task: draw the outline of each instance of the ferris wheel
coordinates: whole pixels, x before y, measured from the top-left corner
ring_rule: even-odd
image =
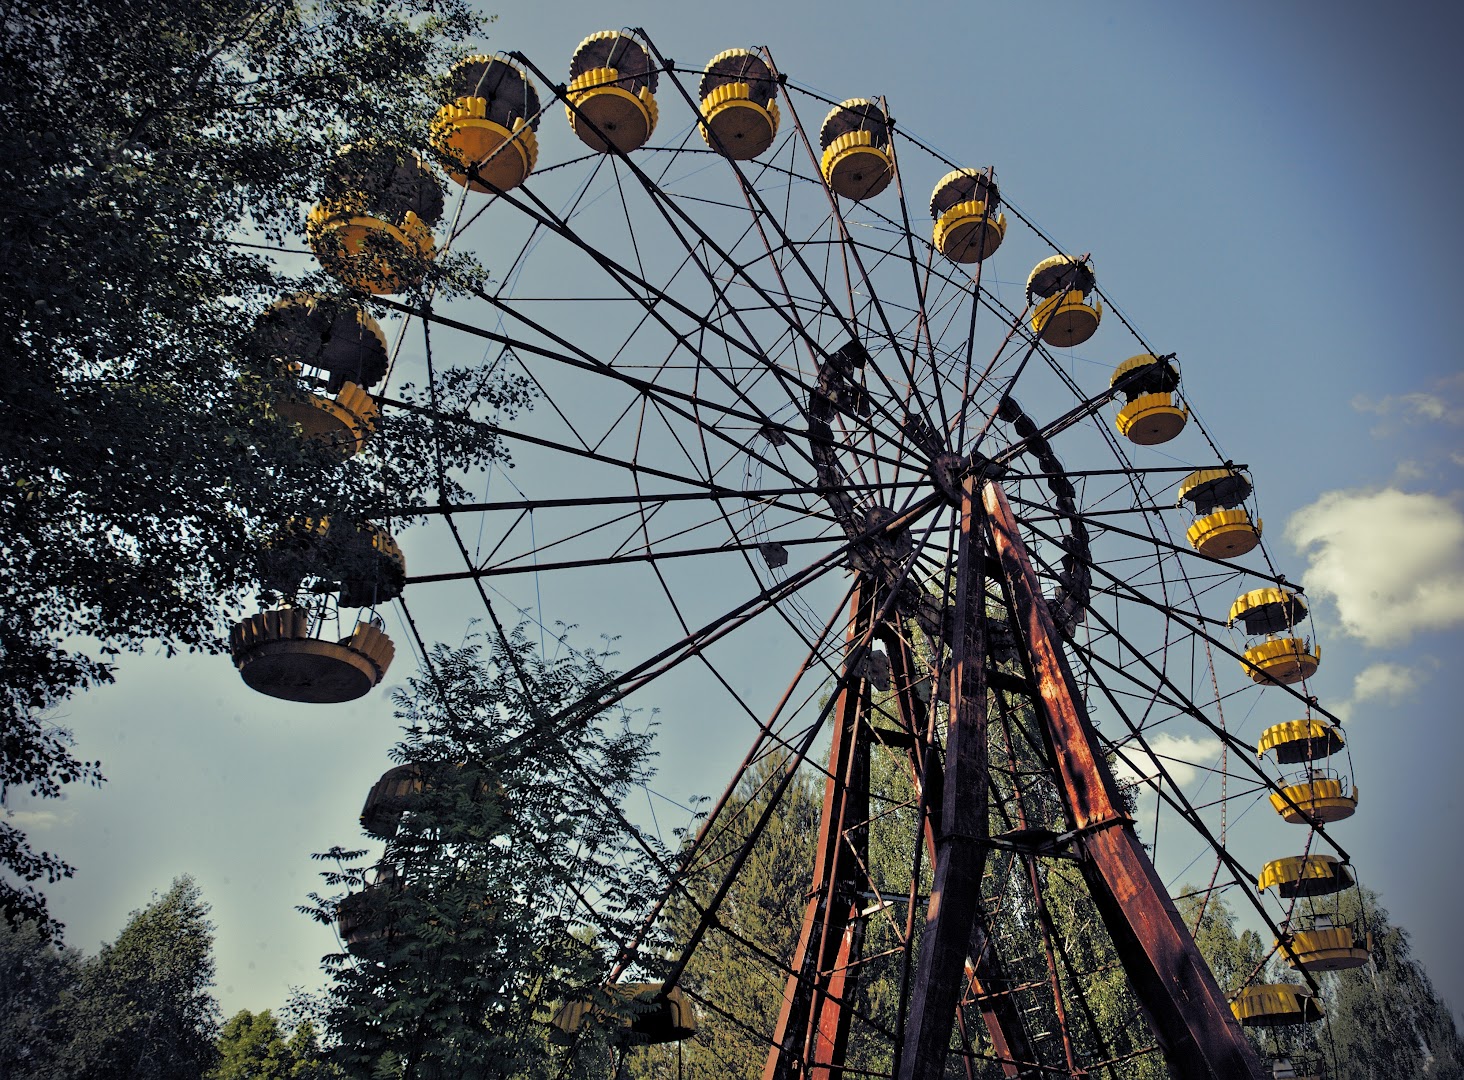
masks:
[[[299,701],[347,700],[381,681],[393,649],[374,608],[400,594],[469,588],[500,626],[500,608],[558,612],[623,635],[624,670],[593,704],[697,702],[672,720],[681,735],[738,748],[722,794],[674,865],[647,927],[677,912],[674,947],[653,965],[625,941],[606,980],[652,1006],[624,1022],[627,1041],[659,1043],[734,1028],[760,1046],[765,1077],[942,1076],[953,1062],[1015,1076],[1121,1075],[1161,1056],[1176,1077],[1261,1075],[1240,1024],[1280,1033],[1318,1020],[1315,973],[1367,962],[1367,930],[1328,906],[1354,879],[1328,827],[1357,808],[1341,730],[1306,688],[1321,659],[1302,596],[1265,553],[1250,471],[1224,455],[1183,391],[1179,342],[1148,342],[1103,289],[1100,257],[1057,247],[979,161],[951,160],[895,123],[882,97],[830,98],[801,86],[763,49],[731,49],[691,68],[667,59],[641,30],[590,35],[565,64],[508,53],[458,64],[429,142],[457,187],[444,203],[427,152],[361,144],[344,150],[310,219],[310,241],[326,270],[405,317],[431,375],[445,355],[471,356],[534,387],[534,409],[480,424],[513,453],[515,471],[461,481],[483,495],[433,510],[451,529],[431,568],[410,567],[383,526],[304,523],[296,533],[342,537],[366,553],[317,600],[259,614],[236,627],[231,652],[250,686]],[[376,410],[397,407],[385,377],[392,348],[362,305],[295,297],[264,320],[273,348],[321,376],[281,402],[305,434],[357,453],[368,443]],[[825,793],[809,893],[791,958],[760,943],[758,925],[729,911],[743,869],[787,791],[808,776]],[[1174,873],[1264,920],[1296,982],[1265,982],[1258,970],[1227,1001],[1170,898]],[[697,957],[720,938],[762,967],[767,994],[758,1006],[723,998]],[[441,248],[472,251],[490,271],[447,304],[417,294]],[[1258,802],[1271,815],[1277,858],[1254,867],[1231,850],[1233,824]],[[366,805],[375,829],[423,779],[409,767],[385,775]],[[591,1007],[568,1002],[555,1022],[571,1033]],[[350,633],[329,627],[349,607],[366,611]],[[738,800],[756,776],[759,799]]]

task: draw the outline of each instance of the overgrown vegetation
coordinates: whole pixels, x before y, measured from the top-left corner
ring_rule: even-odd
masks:
[[[504,459],[502,445],[479,429],[432,425],[419,414],[398,409],[385,418],[369,452],[343,464],[331,450],[300,439],[270,408],[285,372],[252,338],[256,316],[284,294],[339,289],[303,259],[278,260],[267,248],[301,249],[305,211],[320,192],[326,166],[340,145],[363,138],[420,145],[438,79],[483,24],[463,0],[101,0],[84,5],[7,5],[0,61],[0,320],[0,630],[0,801],[58,795],[66,783],[102,783],[103,765],[78,752],[51,712],[77,690],[110,680],[117,655],[146,648],[214,651],[223,647],[229,619],[246,608],[261,580],[260,547],[290,519],[360,520],[384,501],[402,507],[453,495],[452,468]],[[15,824],[0,819],[0,911],[54,932],[38,882],[72,873],[61,856],[33,850]],[[528,401],[525,386],[490,375],[439,372],[438,407],[512,412]]]
[[[324,1011],[338,1061],[348,1075],[417,1077],[500,1076],[522,1080],[559,1075],[562,1054],[570,1053],[578,1075],[605,1075],[605,1045],[591,1018],[562,1051],[550,1022],[564,1002],[591,999],[606,977],[613,954],[628,940],[651,902],[668,853],[633,829],[618,811],[630,791],[648,778],[650,734],[619,708],[577,715],[570,708],[595,696],[608,677],[603,656],[569,652],[551,662],[521,633],[432,652],[424,672],[396,694],[407,734],[392,756],[416,769],[419,789],[395,803],[400,815],[374,868],[361,861],[366,850],[327,852],[329,885],[351,889],[358,929],[345,952],[325,958],[332,977]],[[315,897],[311,913],[322,922],[337,922],[344,896]],[[656,941],[641,943],[653,957]]]

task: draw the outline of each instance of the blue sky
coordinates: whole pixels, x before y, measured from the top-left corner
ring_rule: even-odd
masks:
[[[729,47],[765,45],[794,82],[831,98],[885,94],[898,125],[962,162],[995,165],[1004,195],[1061,245],[1093,255],[1102,286],[1150,342],[1180,355],[1186,395],[1226,455],[1251,465],[1272,561],[1307,589],[1325,662],[1310,688],[1346,720],[1362,803],[1356,818],[1335,827],[1365,883],[1377,890],[1456,1011],[1464,1006],[1464,944],[1453,923],[1462,877],[1458,863],[1461,630],[1464,625],[1464,518],[1461,514],[1464,390],[1453,261],[1464,245],[1456,192],[1460,153],[1448,44],[1457,38],[1457,15],[1353,16],[1343,5],[845,4],[829,11],[758,2],[728,10],[661,3],[606,9],[578,2],[501,11],[487,47],[519,50],[560,79],[580,38],[616,24],[645,27],[665,55],[692,66]],[[77,699],[56,719],[76,730],[81,756],[102,758],[109,784],[21,811],[39,841],[79,865],[78,877],[50,890],[72,944],[90,949],[179,872],[198,877],[218,924],[219,990],[224,1009],[278,1007],[290,985],[312,985],[333,937],[292,910],[316,884],[308,853],[354,840],[353,819],[396,734],[386,693],[331,708],[286,705],[249,693],[223,658],[129,659],[115,685]],[[639,704],[661,708],[663,793],[715,792],[738,751],[685,707],[693,687],[674,681]],[[620,632],[625,663],[652,650],[634,597],[573,578],[531,594],[505,583],[505,603],[580,624],[583,640]],[[409,599],[437,635],[458,641],[477,600],[462,591],[426,588]],[[771,643],[753,641],[720,654],[731,681],[765,681]],[[484,490],[539,490],[565,479],[530,456]],[[540,133],[541,166],[577,153],[560,111],[549,110]],[[1105,352],[1113,319],[1073,363],[1089,382],[1130,352]],[[445,563],[438,535],[402,538],[414,571]],[[1017,295],[1031,262],[1006,264],[990,263],[1002,288]],[[528,271],[570,284],[581,270],[545,256]],[[503,254],[488,230],[466,237],[490,269]],[[400,654],[387,683],[399,683],[411,670],[404,634],[389,616]],[[922,164],[905,178],[918,205],[935,176]],[[649,796],[646,814],[668,829],[681,811]],[[663,92],[663,131],[691,121]],[[1265,845],[1254,814],[1244,842]]]

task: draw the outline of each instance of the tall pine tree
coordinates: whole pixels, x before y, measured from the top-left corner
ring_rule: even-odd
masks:
[[[521,632],[456,649],[437,647],[421,675],[396,697],[407,732],[393,756],[417,770],[419,788],[397,804],[402,814],[375,868],[359,862],[365,852],[336,850],[323,856],[340,864],[327,881],[352,889],[351,896],[312,897],[315,918],[354,924],[348,951],[325,959],[332,976],[325,1012],[339,1062],[351,1076],[389,1076],[412,1080],[475,1076],[529,1080],[558,1074],[565,1053],[576,1054],[593,1073],[599,1066],[600,1044],[588,1035],[567,1051],[552,1042],[551,1020],[563,1002],[590,997],[604,978],[610,954],[629,936],[648,902],[653,857],[663,865],[667,854],[633,831],[616,809],[634,786],[648,779],[649,735],[619,708],[561,718],[570,705],[592,697],[608,676],[598,656],[572,653],[546,661]]]

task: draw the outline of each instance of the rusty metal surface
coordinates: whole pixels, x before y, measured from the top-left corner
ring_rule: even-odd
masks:
[[[1180,1080],[1216,1080],[1263,1076],[1260,1065],[1142,847],[1130,819],[1123,815],[1117,789],[1082,710],[1059,638],[1004,494],[996,484],[988,482],[982,495],[994,542],[1020,623],[1017,629],[1039,696],[1039,704],[1063,802],[1077,838],[1082,873],[1173,1075]]]
[[[918,1080],[942,1075],[956,1011],[966,984],[965,971],[968,949],[977,914],[988,840],[987,707],[984,666],[985,606],[982,511],[972,478],[963,486],[956,570],[957,587],[954,632],[951,639],[949,721],[943,773],[944,786],[940,823],[935,835],[934,877],[911,998],[910,1011],[896,1075],[901,1080]]]
[[[812,886],[763,1077],[767,1080],[816,1077],[820,1080],[839,1080],[847,1041],[860,940],[859,895],[869,887],[863,867],[867,866],[869,759],[868,727],[869,685],[863,678],[848,677],[834,709],[839,723],[832,743]],[[862,581],[851,598],[845,669],[858,669],[867,651],[858,645],[869,638],[873,601],[869,588]]]

